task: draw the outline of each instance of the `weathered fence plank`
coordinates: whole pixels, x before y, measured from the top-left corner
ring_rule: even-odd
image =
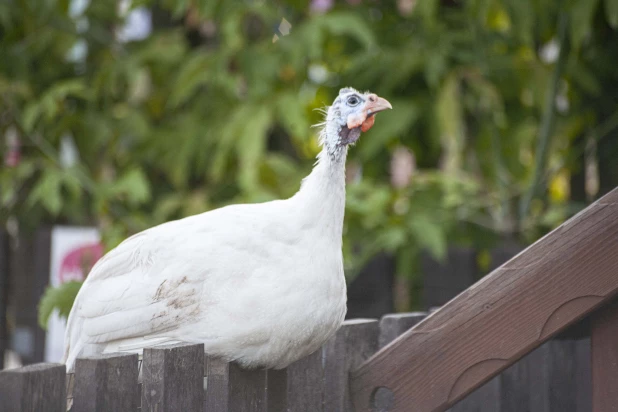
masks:
[[[550,348],[547,342],[530,353],[508,368],[499,375],[501,382],[501,412],[518,412],[522,411],[539,412],[549,412],[549,407],[547,393],[549,374],[549,370],[544,366],[549,359],[549,354]]]
[[[206,385],[204,400],[204,411],[209,412],[228,412],[229,386],[229,363],[217,358],[207,356],[205,359]]]
[[[251,370],[242,369],[235,363],[229,363],[217,358],[207,357],[206,362],[206,387],[204,401],[204,411],[213,412],[227,412],[231,411],[246,412],[266,412],[268,407],[267,398],[267,375],[269,371],[261,369]]]
[[[575,377],[577,384],[577,412],[588,412],[592,410],[592,386],[591,363],[591,351],[590,337],[578,339],[576,342],[576,346],[575,353],[577,366],[576,369]]]
[[[73,406],[70,412],[96,412],[119,411],[136,411],[138,406],[138,354],[107,354],[94,357],[78,358],[76,363],[74,380],[75,384],[73,392]]]
[[[144,349],[142,369],[143,382],[142,389],[142,412],[202,412],[204,392],[203,386],[204,368],[204,344],[182,344],[148,348]]]
[[[401,313],[384,315],[380,320],[379,325],[379,332],[378,347],[380,349],[387,345],[400,335],[424,319],[428,314],[424,312],[412,312],[410,313]]]
[[[229,363],[229,411],[248,412],[263,412],[267,411],[267,370],[260,369],[254,370],[248,370],[240,368],[236,363]]]
[[[592,412],[614,412],[618,411],[618,301],[615,301],[605,307],[593,317],[591,334],[592,380]]]
[[[481,280],[393,342],[352,373],[352,388],[358,412],[369,410],[369,400],[376,389],[383,386],[392,390],[395,396],[395,410],[443,411],[558,332],[592,312],[618,293],[618,259],[612,258],[618,249],[618,189],[616,189]]]
[[[43,362],[45,351],[45,331],[38,325],[37,312],[38,303],[49,281],[50,270],[51,228],[42,228],[37,230],[33,236],[20,233],[17,247],[11,251],[10,257],[11,289],[12,300],[14,304],[14,316],[16,332],[12,337],[16,340],[13,347],[20,356],[23,363],[28,364],[39,362]]]
[[[501,386],[501,378],[498,376],[493,378],[461,401],[453,406],[450,410],[452,412],[495,412],[502,411],[501,406],[502,397]]]
[[[9,278],[9,237],[8,233],[0,229],[0,370],[4,368],[4,364],[5,352],[8,348],[7,319],[8,296]]]
[[[323,351],[321,347],[319,350],[281,370],[268,370],[268,408],[269,412],[283,412],[306,411],[320,412],[323,408],[324,373],[323,356]]]
[[[576,369],[575,340],[569,339],[567,340],[555,340],[547,342],[550,345],[549,360],[546,365],[549,370],[549,385],[548,392],[550,411],[554,412],[576,412],[577,402],[577,391],[575,375]]]
[[[477,265],[476,258],[477,252],[471,248],[463,247],[450,247],[446,258],[442,261],[437,260],[426,252],[422,253],[420,259],[421,267],[421,271],[423,275],[423,309],[428,310],[433,307],[440,306],[446,303],[458,294],[474,283],[477,278]]]
[[[354,411],[349,390],[349,371],[357,367],[377,350],[378,344],[378,321],[370,319],[354,319],[345,321],[334,337],[327,342],[324,347],[324,363],[325,367],[324,374],[324,412],[335,412]]]
[[[0,411],[5,412],[66,412],[65,365],[47,363],[49,364],[36,364],[20,368],[0,371]]]

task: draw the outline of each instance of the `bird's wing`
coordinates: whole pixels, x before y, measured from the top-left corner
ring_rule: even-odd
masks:
[[[179,245],[180,239],[168,235],[163,230],[149,230],[128,239],[100,260],[91,271],[75,302],[71,321],[80,323],[79,331],[73,330],[84,343],[97,343],[137,336],[152,335],[170,330],[179,322],[189,322],[199,311],[202,289],[202,279],[184,265],[188,263],[183,258],[183,250]]]
[[[248,277],[275,253],[282,254],[269,239],[293,245],[296,232],[270,223],[282,218],[280,203],[270,202],[257,205],[236,205],[158,226],[135,235],[104,256],[93,268],[77,297],[68,322],[66,342],[73,346],[78,342],[82,344],[95,344],[136,337],[150,337],[173,336],[176,329],[191,324],[206,312],[212,295],[219,301],[227,302],[221,297],[231,282],[238,281],[240,277]]]

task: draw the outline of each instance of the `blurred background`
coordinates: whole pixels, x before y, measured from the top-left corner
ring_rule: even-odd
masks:
[[[0,6],[0,353],[9,348],[23,363],[54,359],[62,343],[63,320],[85,275],[99,256],[133,233],[164,222],[234,203],[264,201],[291,196],[311,169],[319,149],[314,124],[322,120],[318,109],[329,104],[344,85],[374,92],[390,100],[395,109],[379,115],[375,125],[350,152],[347,165],[347,199],[344,246],[350,317],[377,316],[390,312],[429,309],[443,303],[610,190],[618,185],[618,0],[313,0],[309,1],[123,0],[4,0]]]

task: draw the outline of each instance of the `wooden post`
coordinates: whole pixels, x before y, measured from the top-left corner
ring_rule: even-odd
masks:
[[[8,260],[9,256],[9,235],[4,231],[0,229],[0,370],[4,369],[4,364],[5,352],[8,347],[7,322],[8,291],[9,281],[9,264]]]
[[[5,412],[66,412],[65,372],[65,365],[57,364],[35,364],[20,368],[0,371],[0,411]]]
[[[106,354],[85,358],[78,358],[76,363],[74,380],[75,384],[73,395],[73,406],[70,412],[136,411],[138,406],[138,354]]]
[[[24,364],[44,361],[45,345],[45,332],[38,324],[38,317],[37,308],[41,297],[49,280],[50,273],[51,229],[47,228],[37,229],[35,236],[20,234],[18,246],[11,254],[11,290],[12,298],[15,303],[14,311],[16,324],[14,337],[19,340],[15,346]]]
[[[593,315],[591,339],[592,391],[592,402],[593,412],[614,412],[618,411],[618,301],[614,301],[601,309]]]
[[[324,378],[323,353],[323,349],[321,349],[281,370],[269,370],[268,375],[268,406],[269,412],[306,411],[318,412],[322,411],[323,395],[324,388],[323,383]]]
[[[420,322],[428,315],[424,312],[412,312],[410,313],[387,314],[382,317],[379,324],[379,335],[378,344],[380,349],[387,345],[400,335]]]
[[[262,369],[254,370],[244,370],[234,363],[228,363],[216,358],[208,357],[206,361],[206,386],[204,402],[204,410],[210,412],[263,412],[267,411],[267,371]]]
[[[354,411],[350,395],[349,384],[349,372],[359,366],[377,350],[378,344],[378,321],[370,319],[354,319],[345,321],[335,336],[324,345],[324,363],[325,367],[324,374],[324,412]]]
[[[178,344],[144,349],[142,372],[143,377],[142,394],[142,412],[201,412],[203,407],[204,386],[204,344]]]

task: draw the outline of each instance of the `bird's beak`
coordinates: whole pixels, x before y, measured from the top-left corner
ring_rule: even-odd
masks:
[[[372,93],[369,98],[365,106],[365,109],[368,117],[378,112],[383,111],[388,109],[392,109],[392,105],[387,100],[376,95]]]
[[[380,97],[375,94],[370,94],[361,112],[350,115],[347,120],[347,128],[352,129],[361,126],[361,130],[364,132],[368,131],[373,125],[375,121],[375,114],[386,109],[392,109],[391,104],[385,99]]]

